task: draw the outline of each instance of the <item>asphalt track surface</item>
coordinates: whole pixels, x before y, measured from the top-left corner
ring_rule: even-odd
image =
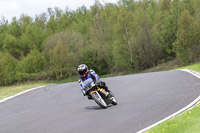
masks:
[[[133,133],[145,128],[185,107],[200,95],[200,79],[186,72],[180,71],[168,71],[164,72],[149,73],[115,77],[102,79],[102,80],[106,82],[109,87],[115,94],[118,101],[118,105],[110,107],[106,109],[101,109],[93,100],[89,100],[85,97],[83,97],[77,82],[55,85],[48,86],[23,94],[0,104],[0,133],[88,133],[92,132],[97,133]]]

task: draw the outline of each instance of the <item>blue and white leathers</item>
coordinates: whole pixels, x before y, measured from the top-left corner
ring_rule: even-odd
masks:
[[[87,91],[93,87],[94,84],[95,86],[96,81],[99,80],[99,76],[92,70],[89,70],[88,74],[83,78],[81,76],[81,79],[79,81],[82,93],[85,95]],[[91,76],[92,74],[94,78],[95,77],[96,80],[94,81]]]

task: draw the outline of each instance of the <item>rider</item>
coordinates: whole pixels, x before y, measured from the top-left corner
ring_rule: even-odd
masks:
[[[87,95],[89,99],[91,99],[90,95],[87,94],[87,90],[85,90],[83,84],[86,80],[91,78],[92,80],[95,84],[95,85],[105,89],[107,92],[111,92],[108,90],[108,88],[105,83],[105,82],[99,80],[99,76],[95,73],[95,71],[91,69],[89,71],[88,68],[85,64],[82,64],[78,66],[78,71],[80,75],[81,76],[79,81],[81,89],[82,92],[85,97]]]

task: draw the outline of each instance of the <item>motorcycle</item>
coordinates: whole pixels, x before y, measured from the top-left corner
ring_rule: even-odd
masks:
[[[91,83],[87,83],[87,86],[86,84],[85,88],[87,91],[87,95],[91,96],[92,99],[101,107],[105,109],[107,108],[109,104],[117,105],[117,101],[112,92],[107,92],[104,88],[100,88],[100,87],[95,85],[94,82],[89,82]]]

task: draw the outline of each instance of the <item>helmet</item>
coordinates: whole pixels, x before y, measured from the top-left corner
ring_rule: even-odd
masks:
[[[87,74],[88,68],[85,64],[82,64],[78,66],[78,71],[81,76],[84,76],[85,74],[86,72]]]

